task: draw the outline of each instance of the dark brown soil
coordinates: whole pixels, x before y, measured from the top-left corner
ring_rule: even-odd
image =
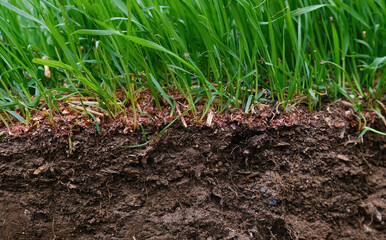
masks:
[[[38,134],[15,138],[4,136],[0,140],[0,239],[192,239],[386,239],[385,221],[386,217],[386,168],[385,164],[386,148],[385,137],[370,133],[365,135],[364,142],[359,144],[355,140],[359,133],[347,124],[329,127],[327,123],[328,113],[318,113],[293,126],[272,127],[273,120],[261,127],[253,127],[229,120],[221,126],[208,127],[201,125],[191,126],[186,129],[177,124],[170,128],[156,141],[147,147],[128,149],[121,147],[140,143],[144,141],[141,133],[125,133],[116,131],[100,135],[82,130],[72,136],[68,135],[57,136],[48,130],[41,130]],[[72,147],[70,152],[69,139]]]

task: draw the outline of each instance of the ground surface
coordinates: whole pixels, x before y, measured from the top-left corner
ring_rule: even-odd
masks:
[[[186,129],[177,123],[170,128],[157,140],[147,147],[128,149],[121,147],[145,142],[141,132],[136,133],[119,124],[100,135],[87,128],[68,133],[40,128],[26,134],[15,137],[11,130],[0,138],[0,239],[237,239],[385,239],[386,197],[386,143],[385,138],[375,134],[367,134],[362,144],[355,143],[358,133],[349,110],[343,107],[332,106],[325,111],[312,114],[295,113],[287,115],[271,111],[260,124],[254,125],[248,117],[233,117],[231,112],[223,121],[215,116],[213,125],[197,124]],[[155,133],[148,130],[148,137]]]

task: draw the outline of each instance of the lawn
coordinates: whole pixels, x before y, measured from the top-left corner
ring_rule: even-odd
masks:
[[[94,97],[98,103],[92,105],[111,117],[131,110],[136,116],[138,95],[145,90],[151,91],[156,106],[162,108],[164,102],[171,106],[174,114],[176,102],[169,93],[176,91],[185,99],[194,114],[197,101],[205,101],[204,115],[212,108],[222,113],[229,105],[242,109],[246,113],[260,103],[279,103],[283,111],[292,108],[299,98],[308,105],[310,111],[320,108],[323,98],[332,101],[342,98],[351,103],[358,115],[364,106],[372,109],[381,116],[385,98],[386,30],[386,5],[384,1],[320,1],[316,0],[262,1],[244,0],[240,1],[160,0],[129,1],[115,0],[85,1],[21,0],[9,1],[1,0],[0,5],[0,102],[1,120],[5,123],[16,119],[28,124],[32,112],[46,105],[51,118],[54,111],[58,112],[57,102],[73,96]],[[87,107],[86,103],[75,107]]]

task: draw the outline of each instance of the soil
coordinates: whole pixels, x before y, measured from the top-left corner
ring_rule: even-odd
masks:
[[[0,239],[181,239],[386,239],[386,168],[385,164],[386,148],[386,139],[380,135],[368,132],[361,143],[357,142],[357,127],[350,124],[350,118],[336,112],[348,113],[342,106],[311,114],[298,114],[298,119],[290,124],[282,124],[290,119],[289,115],[274,113],[268,116],[268,120],[258,126],[239,118],[224,117],[225,121],[214,120],[218,124],[189,124],[186,128],[176,123],[148,146],[137,148],[122,148],[126,146],[139,144],[145,141],[142,131],[127,131],[124,125],[111,129],[102,124],[102,135],[84,127],[73,133],[60,134],[53,129],[42,127],[22,136],[14,137],[10,131],[0,138]],[[148,139],[159,131],[146,127]],[[384,126],[375,120],[374,125],[385,132]]]

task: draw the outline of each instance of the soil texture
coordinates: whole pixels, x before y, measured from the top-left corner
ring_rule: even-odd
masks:
[[[287,119],[285,115],[273,116],[267,124],[258,127],[245,124],[241,121],[229,120],[210,127],[204,124],[185,127],[176,123],[149,145],[138,148],[123,148],[145,142],[142,131],[125,132],[121,129],[101,134],[83,129],[73,134],[58,135],[48,129],[37,129],[38,133],[15,138],[6,134],[0,138],[0,239],[154,239],[203,239],[207,240],[222,239],[386,239],[386,168],[385,164],[386,148],[385,137],[371,133],[366,134],[361,144],[357,142],[357,127],[351,127],[348,120],[342,116],[343,125],[330,126],[327,122],[337,116],[332,113],[320,112],[304,116],[303,120],[290,125],[273,126],[272,122]],[[149,138],[157,133],[146,130]]]

